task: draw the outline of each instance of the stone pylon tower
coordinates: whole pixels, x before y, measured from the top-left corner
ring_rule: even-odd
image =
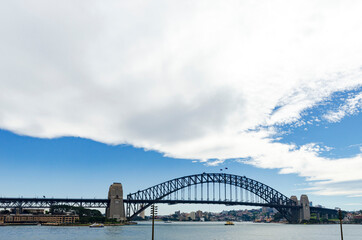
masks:
[[[292,209],[291,211],[292,213],[293,223],[299,223],[303,221],[304,220],[310,220],[310,211],[309,200],[307,195],[303,194],[304,195],[301,195],[299,202],[296,196],[291,196],[291,198],[290,199],[296,202],[297,206],[299,206],[302,208],[298,209]]]
[[[303,194],[302,196],[301,194],[300,201],[300,205],[302,206],[301,211],[301,220],[310,220],[310,209],[308,196]]]
[[[292,214],[292,223],[299,223],[300,221],[300,210],[298,209],[292,209],[290,210]],[[293,195],[290,199],[294,201],[295,202],[296,202],[297,207],[299,204],[299,202],[297,197]]]
[[[109,205],[107,209],[106,210],[106,217],[110,219],[117,219],[117,221],[126,221],[124,204],[123,199],[123,191],[122,184],[120,183],[114,183],[110,186],[108,196],[109,201]]]

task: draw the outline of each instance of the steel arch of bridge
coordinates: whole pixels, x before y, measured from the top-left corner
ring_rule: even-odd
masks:
[[[298,208],[297,204],[292,200],[278,191],[258,181],[242,176],[223,173],[203,173],[201,174],[191,175],[173,179],[140,191],[133,193],[127,195],[127,218],[130,220],[154,203],[165,203],[165,197],[180,190],[194,185],[214,183],[229,185],[242,189],[244,189],[254,194],[262,199],[268,204],[264,205],[273,207],[279,211],[288,221],[293,222],[292,209]],[[207,203],[218,204],[235,205],[234,202],[228,202],[225,198],[225,201],[199,201],[196,203]],[[168,203],[192,203],[196,201],[184,201],[180,200],[169,201]],[[262,206],[262,204],[254,204],[258,205]]]

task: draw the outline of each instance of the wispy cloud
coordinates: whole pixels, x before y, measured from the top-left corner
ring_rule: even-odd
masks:
[[[315,181],[329,181],[331,189],[326,193],[319,185],[318,193],[330,195],[334,183],[346,181],[361,181],[361,155],[350,158],[330,159],[321,157],[315,145],[298,146],[276,142],[277,131],[275,126],[300,123],[303,113],[330,98],[333,93],[357,89],[361,86],[362,34],[360,29],[362,2],[354,1],[347,4],[341,1],[241,1],[106,1],[75,2],[71,1],[14,1],[4,2],[0,10],[1,22],[0,55],[0,127],[21,134],[49,138],[61,136],[79,136],[110,144],[127,144],[159,151],[168,156],[179,158],[198,159],[212,165],[227,159],[247,159],[245,163],[264,168],[281,168],[280,173],[295,173]],[[335,113],[331,112],[324,117],[336,121],[360,108],[361,93],[349,98]]]
[[[362,204],[362,203],[347,203],[343,205],[347,206],[361,206]]]
[[[342,119],[347,115],[349,115],[356,114],[360,112],[362,108],[362,92],[358,94],[348,98],[345,103],[336,110],[334,111],[330,111],[322,117],[331,122],[338,122]]]

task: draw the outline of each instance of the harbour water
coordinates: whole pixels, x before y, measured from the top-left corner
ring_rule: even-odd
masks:
[[[340,239],[339,225],[304,225],[253,223],[240,223],[236,222],[234,226],[225,226],[223,222],[197,222],[199,223],[184,222],[168,223],[158,222],[155,226],[155,240],[183,240],[187,239],[204,240],[233,240],[237,239],[250,240],[264,240],[268,239],[277,240],[306,240],[336,240]],[[0,227],[0,240],[100,240],[117,240],[121,239],[130,240],[144,240],[151,239],[151,224],[147,222],[142,222],[136,225],[122,226],[112,226],[101,228],[77,227],[39,226],[4,226]],[[362,240],[362,225],[344,225],[344,239],[353,240]]]

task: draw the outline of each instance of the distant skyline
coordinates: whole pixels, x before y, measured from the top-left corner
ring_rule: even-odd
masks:
[[[177,177],[204,172],[218,172],[227,166],[229,173],[244,175],[267,184],[289,196],[307,193],[312,203],[349,210],[362,209],[362,31],[360,27],[362,2],[322,1],[186,1],[142,1],[130,2],[108,1],[25,1],[15,0],[2,3],[0,26],[0,161],[2,172],[0,179],[0,196],[106,197],[109,185],[113,182],[122,182],[125,194]],[[159,209],[164,214],[177,209],[188,211],[214,209],[218,211],[231,208],[223,206],[165,206]]]

